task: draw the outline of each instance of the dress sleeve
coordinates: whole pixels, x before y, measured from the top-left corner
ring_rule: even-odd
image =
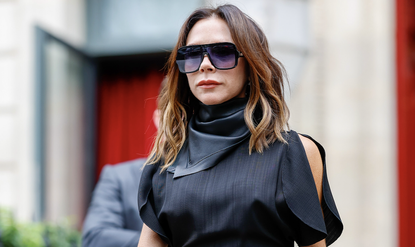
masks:
[[[170,241],[167,236],[165,231],[159,221],[156,208],[154,201],[153,179],[160,181],[158,177],[160,171],[158,163],[153,165],[146,165],[143,170],[140,182],[138,194],[138,207],[140,216],[142,220],[146,225],[160,236],[163,241],[171,246]]]
[[[293,238],[300,246],[313,244],[325,238],[327,245],[331,244],[342,234],[343,226],[332,195],[327,176],[325,157],[325,150],[321,145],[309,136],[303,135],[313,141],[318,147],[323,163],[323,193],[321,205],[320,204],[316,187],[309,163],[302,143],[297,133],[291,130],[289,137],[286,158],[282,168],[282,190],[287,207],[292,213],[295,219],[287,223],[294,234]]]

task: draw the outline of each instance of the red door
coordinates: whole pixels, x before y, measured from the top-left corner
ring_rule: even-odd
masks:
[[[154,69],[149,72],[131,73],[124,73],[120,72],[108,74],[101,76],[98,83],[98,119],[97,157],[96,177],[98,180],[100,172],[104,165],[109,164],[114,164],[142,157],[146,157],[149,153],[156,131],[152,118],[153,113],[156,108],[156,100],[163,75],[160,71]]]
[[[399,247],[405,247],[414,246],[411,239],[415,233],[415,131],[415,0],[397,0],[396,11],[396,35],[397,89],[397,114],[398,120],[397,124],[398,130],[398,176],[399,198]]]

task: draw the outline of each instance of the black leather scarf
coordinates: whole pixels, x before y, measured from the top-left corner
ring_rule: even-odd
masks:
[[[208,169],[214,166],[228,154],[239,144],[250,137],[250,132],[245,123],[244,118],[244,112],[248,99],[246,98],[235,98],[221,104],[215,105],[205,105],[199,102],[200,106],[198,113],[191,118],[188,128],[188,138],[180,151],[176,160],[166,171],[174,173],[174,178],[185,176],[204,170]]]

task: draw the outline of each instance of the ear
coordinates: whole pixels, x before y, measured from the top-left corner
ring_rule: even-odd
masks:
[[[153,118],[153,122],[156,128],[158,129],[159,127],[160,116],[160,112],[157,108],[153,113],[152,120]]]

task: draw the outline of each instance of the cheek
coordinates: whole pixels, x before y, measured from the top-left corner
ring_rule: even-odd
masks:
[[[193,88],[194,82],[193,84],[194,80],[194,77],[190,74],[186,74],[188,83],[190,89],[193,90]]]
[[[191,93],[192,93],[195,97],[197,93],[196,90],[195,82],[196,78],[195,80],[196,77],[191,74],[186,74],[187,78],[187,82]]]

